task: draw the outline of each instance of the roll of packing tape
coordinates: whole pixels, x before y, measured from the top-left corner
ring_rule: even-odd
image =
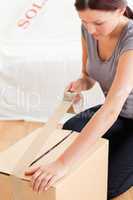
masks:
[[[64,93],[64,99],[62,100],[67,101],[73,101],[74,97],[78,94],[75,92],[70,92],[68,91]]]
[[[98,105],[103,104],[105,100],[105,96],[98,82],[96,82],[92,88],[86,91],[82,91],[80,94],[80,101],[76,103],[73,104],[73,108],[75,113],[79,113],[94,106]]]

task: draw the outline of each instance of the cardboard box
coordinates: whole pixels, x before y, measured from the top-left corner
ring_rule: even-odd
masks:
[[[29,186],[29,182],[28,177],[24,177],[24,173],[28,166],[34,165],[47,164],[52,162],[56,160],[74,141],[78,136],[79,133],[71,131],[59,129],[56,128],[59,120],[63,114],[67,112],[70,108],[72,104],[72,99],[73,94],[67,94],[59,107],[45,125],[33,131],[8,148],[0,152],[0,200],[63,200],[67,199],[72,200],[74,198],[77,200],[81,200],[81,198],[85,200],[91,199],[96,200],[106,200],[107,192],[107,182],[108,160],[108,141],[102,138],[97,141],[82,157],[78,162],[70,166],[70,169],[66,176],[65,176],[57,182],[47,191],[40,194],[36,194]],[[2,146],[5,144],[3,142]]]
[[[86,154],[79,162],[72,166],[70,172],[47,191],[39,195],[32,191],[27,180],[27,178],[21,175],[17,179],[17,187],[15,190],[11,177],[12,171],[14,167],[18,161],[21,157],[24,151],[26,151],[28,144],[33,140],[35,136],[38,132],[43,131],[43,127],[34,131],[29,135],[28,135],[6,150],[0,153],[0,172],[1,170],[0,179],[0,200],[14,200],[13,193],[17,191],[17,195],[19,200],[63,200],[67,199],[71,200],[74,198],[78,200],[82,199],[86,200],[90,199],[97,200],[106,200],[107,190],[107,177],[108,155],[108,142],[104,139],[100,139]],[[53,161],[74,141],[77,136],[78,138],[78,133],[74,132],[65,140],[52,151],[46,155],[40,160],[36,164],[44,163],[48,163]],[[70,131],[59,130],[55,130],[53,134],[48,138],[45,144],[37,156],[37,157],[43,153],[56,144],[69,134],[70,134]],[[23,151],[19,150],[23,149]]]

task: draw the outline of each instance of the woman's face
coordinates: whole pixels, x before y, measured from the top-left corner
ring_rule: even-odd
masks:
[[[97,39],[101,39],[99,38],[107,36],[113,32],[119,23],[120,21],[120,19],[123,15],[124,11],[118,9],[114,11],[103,11],[88,9],[86,9],[86,10],[78,12],[80,18],[82,22],[90,34],[91,34]]]

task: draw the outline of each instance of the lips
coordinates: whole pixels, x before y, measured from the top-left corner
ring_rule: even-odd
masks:
[[[93,35],[94,37],[98,37],[100,35],[94,34]]]

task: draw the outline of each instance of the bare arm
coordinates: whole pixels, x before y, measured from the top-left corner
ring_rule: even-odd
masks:
[[[78,137],[74,142],[63,154],[59,159],[63,164],[68,165],[71,163],[78,161],[80,158],[90,147],[93,144],[97,141],[97,139],[104,135],[106,132],[113,124],[116,120],[128,96],[133,88],[133,69],[132,65],[133,61],[133,51],[128,51],[122,55],[120,59],[117,67],[117,71],[113,82],[111,87],[109,91],[104,104],[95,114],[83,129]]]

